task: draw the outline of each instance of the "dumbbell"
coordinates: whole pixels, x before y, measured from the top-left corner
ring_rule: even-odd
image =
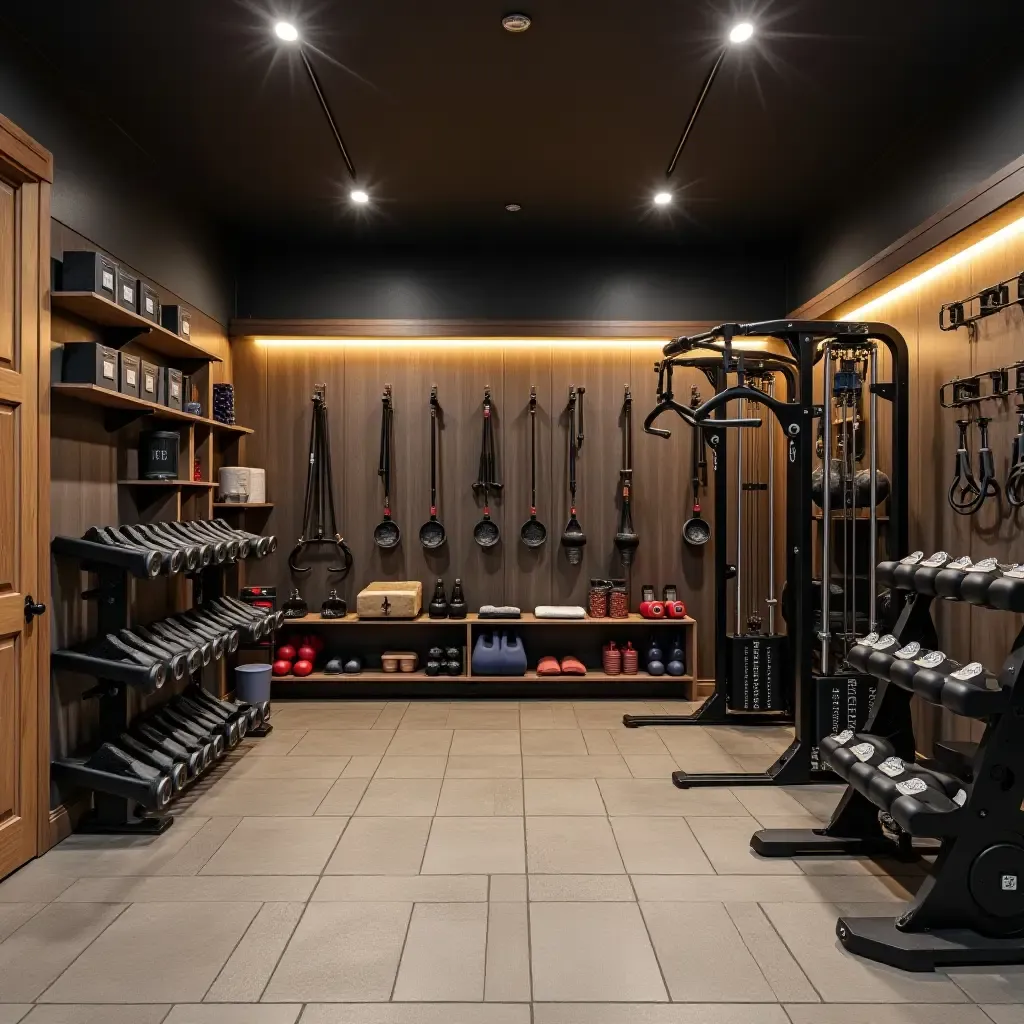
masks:
[[[967,556],[963,556],[948,563],[936,573],[934,579],[935,595],[945,599],[958,600],[967,569],[971,566],[971,559]]]
[[[913,588],[919,593],[929,596],[935,596],[935,579],[939,572],[952,560],[950,554],[944,551],[937,551],[920,563],[913,575]]]

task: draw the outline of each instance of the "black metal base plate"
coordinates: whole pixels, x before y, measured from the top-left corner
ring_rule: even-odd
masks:
[[[835,931],[842,945],[851,953],[907,971],[930,972],[939,967],[958,965],[995,965],[1024,963],[1024,937],[1008,938],[989,938],[967,929],[939,929],[926,932],[904,932],[897,929],[893,918],[871,918],[839,917]]]
[[[152,817],[128,819],[122,822],[103,822],[98,820],[93,816],[88,816],[81,821],[75,830],[77,834],[108,835],[159,835],[166,831],[173,823],[174,819],[172,815],[162,815]]]
[[[272,731],[274,727],[272,723],[265,722],[257,728],[250,730],[246,736],[261,738],[267,736]]]
[[[777,725],[791,725],[795,722],[790,712],[783,711],[766,713],[731,711],[728,707],[722,688],[716,687],[715,691],[697,708],[693,712],[683,715],[623,715],[623,724],[628,728],[719,724],[726,723],[754,726]]]
[[[754,833],[750,839],[751,850],[765,857],[829,856],[895,856],[897,851],[896,844],[884,836],[863,838],[831,836],[824,834],[824,830],[806,829],[763,829]]]

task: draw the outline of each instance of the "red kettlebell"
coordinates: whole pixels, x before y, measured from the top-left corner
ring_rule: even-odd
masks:
[[[665,610],[668,617],[676,619],[681,618],[685,618],[687,613],[686,607],[683,602],[677,600],[668,602],[665,604]]]
[[[313,665],[311,661],[307,660],[298,660],[292,667],[293,674],[297,676],[307,676],[313,672]]]
[[[272,674],[277,677],[286,676],[292,672],[292,661],[284,659],[280,659],[275,661],[272,667]]]
[[[289,645],[284,645],[279,647],[276,653],[276,660],[283,661],[292,662],[296,659],[297,653],[294,647]]]
[[[655,600],[640,602],[639,611],[642,617],[649,619],[660,619],[665,617],[666,611],[664,602]]]
[[[316,651],[312,646],[304,645],[298,648],[297,657],[299,661],[303,661],[314,662],[316,658]]]

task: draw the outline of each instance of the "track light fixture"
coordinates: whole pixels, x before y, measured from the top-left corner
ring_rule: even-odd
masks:
[[[666,171],[666,177],[670,177],[676,168],[680,155],[693,128],[701,108],[716,77],[731,44],[743,44],[754,35],[754,26],[749,22],[743,21],[733,26],[728,35],[728,41],[720,50],[716,59],[700,89],[695,103]]]
[[[365,190],[359,189],[355,189],[350,192],[350,198],[352,202],[359,204],[365,204],[369,202],[369,195]]]
[[[286,21],[277,21],[274,26],[274,32],[278,39],[297,46],[298,53],[312,85],[348,171],[353,181],[357,176],[356,171],[329,107],[317,75],[312,65],[294,24]],[[358,202],[367,200],[354,200]]]
[[[669,205],[672,201],[673,197],[671,193],[666,191],[656,193],[653,200],[655,205],[662,206]]]
[[[275,35],[281,40],[287,42],[297,42],[300,37],[296,28],[292,23],[285,21],[278,21],[274,26]]]

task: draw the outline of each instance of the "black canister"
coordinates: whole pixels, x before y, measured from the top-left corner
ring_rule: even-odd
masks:
[[[146,480],[173,480],[178,478],[178,467],[180,436],[178,432],[166,431],[140,432],[139,439],[139,462],[140,478]]]

